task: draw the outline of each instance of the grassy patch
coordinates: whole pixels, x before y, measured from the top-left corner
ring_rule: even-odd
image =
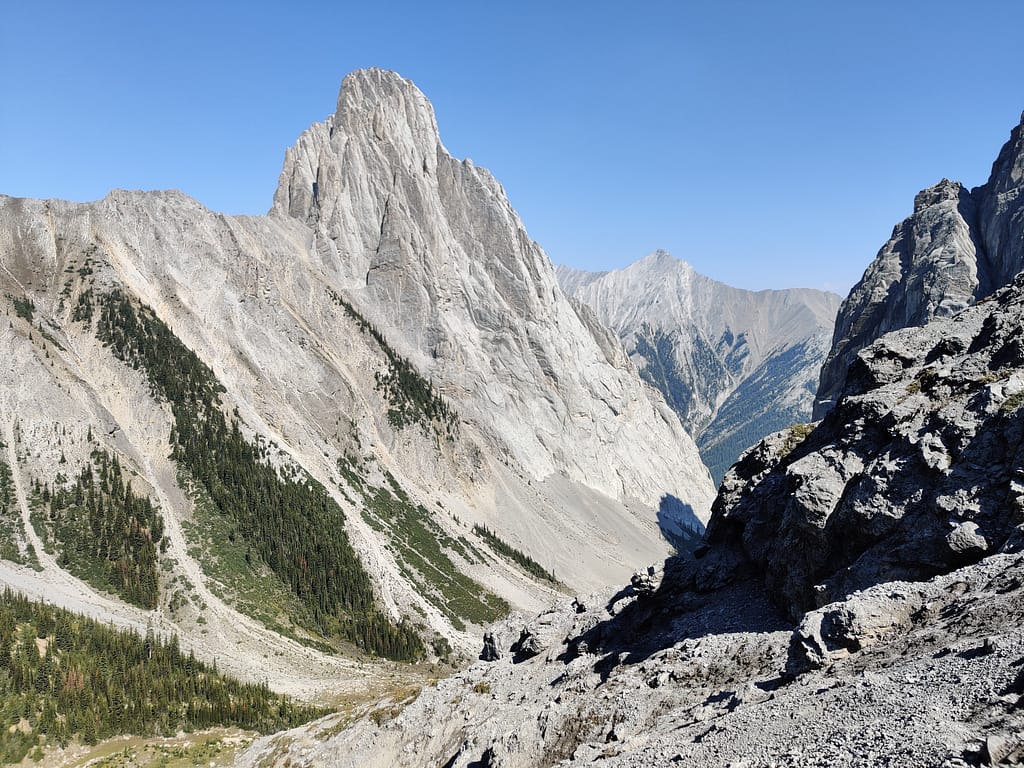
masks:
[[[208,494],[181,474],[178,481],[187,491],[194,504],[192,519],[183,522],[190,556],[197,561],[210,579],[209,586],[216,595],[240,612],[259,621],[270,630],[326,652],[333,653],[339,649],[315,638],[315,623],[309,609],[262,561],[254,551],[249,541],[240,533],[234,520],[221,512],[213,503]]]
[[[788,428],[788,433],[784,443],[780,451],[780,458],[788,455],[810,435],[814,428],[812,424],[797,424]]]
[[[401,571],[434,606],[441,610],[457,629],[464,630],[467,622],[483,625],[492,622],[508,613],[509,607],[506,601],[483,588],[480,584],[460,571],[452,561],[451,555],[456,555],[469,562],[474,562],[469,550],[461,541],[448,535],[432,518],[424,506],[414,504],[390,473],[386,473],[389,488],[376,488],[368,486],[357,472],[354,463],[340,460],[339,468],[349,485],[360,493],[363,499],[362,516],[370,526],[387,536]]]
[[[1000,412],[1007,414],[1013,413],[1023,406],[1024,406],[1024,389],[1007,397],[1000,406]]]

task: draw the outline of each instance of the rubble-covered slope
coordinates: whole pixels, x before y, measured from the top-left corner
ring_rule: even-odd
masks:
[[[809,614],[796,629],[773,615],[762,592],[750,583],[700,599],[667,581],[654,596],[612,600],[606,595],[580,613],[565,604],[527,624],[532,631],[547,630],[551,644],[526,659],[509,650],[520,630],[504,632],[501,657],[424,688],[415,699],[381,702],[351,725],[345,715],[331,715],[311,725],[259,740],[236,761],[240,766],[424,766],[528,768],[593,765],[639,768],[666,766],[906,767],[1017,764],[1024,756],[1024,683],[1021,679],[1024,557],[1007,553],[923,583],[889,582]],[[793,663],[809,646],[823,649],[814,665]],[[836,627],[823,635],[813,627]]]
[[[697,442],[703,458],[714,476],[720,479],[742,451],[767,434],[810,419],[812,401],[840,300],[836,294],[808,289],[749,291],[731,287],[696,273],[690,265],[660,250],[625,268],[602,273],[591,273],[560,266],[556,270],[563,289],[590,306],[618,335],[648,382],[659,388]]]
[[[619,766],[679,765],[889,766],[1015,764],[1024,759],[1024,636],[1024,510],[1020,448],[1024,431],[1024,276],[989,299],[950,318],[887,335],[862,352],[836,408],[817,428],[792,428],[767,438],[747,452],[729,474],[716,501],[703,548],[637,574],[621,591],[563,601],[537,617],[506,620],[486,635],[482,662],[407,701],[384,703],[344,730],[335,719],[259,741],[240,760],[245,765],[537,766],[603,764]]]

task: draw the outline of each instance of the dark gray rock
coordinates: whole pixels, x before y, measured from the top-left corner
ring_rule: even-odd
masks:
[[[496,642],[494,634],[489,631],[484,633],[483,640],[483,648],[479,658],[484,661],[489,662],[496,661],[501,658],[501,652]]]
[[[646,571],[639,571],[634,574],[631,579],[631,584],[636,594],[641,597],[653,594],[659,588],[663,575],[663,571],[658,569],[653,565],[647,567]]]
[[[987,184],[968,191],[960,183],[944,180],[916,195],[913,214],[895,227],[891,237],[842,304],[836,320],[832,346],[821,372],[813,418],[820,419],[835,406],[860,351],[890,330],[923,325],[933,318],[950,316],[1007,284],[1024,266],[1024,114],[1021,125],[1015,127],[994,164]]]
[[[891,333],[861,352],[848,377],[839,404],[815,430],[789,430],[766,439],[746,453],[725,478],[710,521],[706,541],[714,550],[736,548],[763,572],[768,588],[796,620],[806,611],[873,584],[894,579],[917,580],[958,568],[1006,545],[1024,520],[1017,469],[1024,464],[1024,364],[1019,353],[1020,328],[1024,327],[1024,276],[1012,285],[954,317]]]

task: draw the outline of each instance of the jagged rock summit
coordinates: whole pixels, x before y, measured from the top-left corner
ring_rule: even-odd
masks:
[[[689,264],[663,251],[656,251],[631,265],[611,272],[593,273],[557,266],[557,273],[564,290],[590,306],[618,335],[648,382],[658,387],[697,440],[702,455],[715,477],[721,477],[742,451],[762,437],[790,425],[808,421],[822,361],[827,350],[840,297],[831,293],[809,289],[751,291],[734,288],[697,273]]]
[[[844,384],[846,372],[859,352],[884,333],[904,327],[922,325],[933,317],[949,317],[1008,283],[1024,266],[1024,113],[1020,124],[1014,128],[994,163],[987,184],[970,190],[946,178],[915,196],[913,214],[895,227],[893,233],[841,306],[836,322],[833,343],[821,375],[814,411],[816,420],[833,407]]]
[[[62,490],[109,454],[162,516],[165,535],[146,578],[154,587],[145,611],[82,580],[95,570],[62,557],[58,519],[75,519],[75,507],[54,507],[49,523],[32,523],[30,491],[17,497],[16,514],[0,526],[0,544],[27,560],[37,551],[42,571],[0,560],[0,580],[23,591],[118,624],[182,635],[197,654],[246,679],[270,678],[280,690],[312,697],[339,678],[354,686],[370,670],[295,642],[294,634],[319,643],[324,626],[348,628],[342,639],[376,653],[408,653],[410,619],[436,654],[472,650],[476,626],[512,608],[537,609],[566,588],[584,591],[621,580],[671,551],[662,529],[679,536],[702,529],[714,490],[693,443],[658,393],[643,383],[618,341],[588,312],[565,297],[542,250],[530,240],[498,183],[485,171],[451,157],[441,144],[430,105],[413,84],[393,73],[367,69],[344,78],[335,115],[309,129],[287,153],[274,206],[266,217],[216,214],[179,192],[115,192],[91,204],[0,197],[0,301],[7,316],[0,329],[0,423],[3,458],[18,488]],[[257,499],[303,497],[314,512],[271,537],[231,502],[257,487]],[[232,449],[203,454],[209,440],[230,441]],[[333,612],[331,621],[311,621],[305,610]],[[346,567],[356,590],[335,589]],[[307,564],[327,551],[334,559],[317,570]]]
[[[458,401],[463,415],[474,420],[507,458],[539,481],[556,471],[620,500],[632,497],[656,506],[667,493],[686,501],[700,517],[710,500],[709,483],[686,434],[639,382],[621,349],[598,324],[564,298],[546,254],[529,237],[498,182],[487,171],[450,156],[441,143],[430,103],[412,83],[391,72],[373,69],[353,73],[344,79],[335,115],[307,131],[287,154],[271,216],[287,215],[311,226],[316,252],[363,313],[447,395]]]

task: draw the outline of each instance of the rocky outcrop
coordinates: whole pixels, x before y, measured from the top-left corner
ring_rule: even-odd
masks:
[[[506,463],[538,481],[557,472],[619,500],[636,499],[656,506],[666,494],[684,500],[703,518],[714,491],[690,439],[659,397],[652,397],[620,347],[586,321],[559,288],[552,265],[540,247],[530,239],[499,183],[485,170],[452,157],[441,144],[431,105],[412,83],[389,71],[365,70],[345,78],[334,115],[306,132],[287,154],[271,216],[297,219],[310,227],[318,256],[360,311],[445,394],[458,402],[460,414],[476,424]]]
[[[950,318],[888,334],[860,353],[848,376],[838,405],[811,434],[788,432],[771,437],[745,454],[727,476],[715,505],[706,540],[711,547],[736,545],[763,572],[767,586],[792,617],[875,583],[897,579],[922,579],[975,561],[1002,548],[1024,522],[1024,488],[1019,469],[1024,463],[1024,356],[1024,279],[1023,275],[993,297]]]
[[[836,320],[832,347],[822,370],[813,415],[817,420],[833,407],[843,388],[846,375],[858,352],[885,333],[900,328],[923,325],[932,318],[950,316],[1008,283],[1024,266],[1024,114],[1021,125],[1015,127],[994,164],[987,184],[968,191],[960,183],[944,180],[916,195],[913,214],[894,228],[891,237],[843,303]]]
[[[659,388],[697,442],[703,458],[716,478],[721,478],[742,451],[763,436],[791,424],[808,421],[820,367],[826,353],[840,299],[834,294],[808,289],[749,291],[734,288],[696,273],[690,265],[660,250],[623,269],[596,274],[558,266],[557,274],[564,289],[591,307],[618,335],[648,382]]]

